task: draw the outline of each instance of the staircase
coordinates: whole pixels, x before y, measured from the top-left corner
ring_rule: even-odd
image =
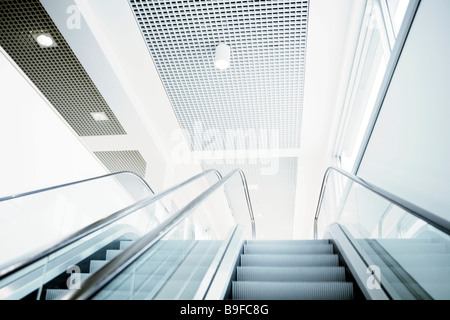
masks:
[[[93,299],[108,300],[125,300],[129,299],[140,300],[155,300],[192,299],[204,276],[217,252],[221,243],[220,241],[172,240],[161,240],[151,249],[138,259],[107,286],[96,295]],[[77,264],[81,270],[81,274],[77,275],[82,282],[122,252],[132,245],[132,240],[122,239],[114,242]],[[70,291],[67,287],[67,280],[70,275],[65,273],[51,281],[44,286],[45,300],[52,300],[59,299]]]
[[[353,300],[362,298],[362,293],[335,250],[332,240],[290,240],[274,241],[248,240],[244,242],[231,284],[231,294],[225,299],[240,300]],[[192,240],[161,240],[97,294],[94,299],[111,300],[192,299],[219,249],[222,241]],[[423,299],[420,295],[416,296],[410,292],[423,292],[426,299],[428,294],[435,299],[448,299],[449,295],[448,284],[450,280],[450,243],[427,239],[385,239],[381,240],[365,239],[360,242],[372,263],[380,266],[384,281],[401,299]],[[133,240],[121,238],[113,241],[77,264],[81,273],[75,276],[82,282],[133,244]],[[49,300],[59,299],[70,291],[67,286],[68,273],[63,273],[44,285],[39,298]],[[26,297],[30,299],[36,299],[38,290]]]
[[[333,245],[327,240],[302,240],[272,241],[250,240],[245,243],[236,272],[236,279],[232,283],[231,293],[233,300],[354,300],[354,284],[347,278],[345,267],[339,263],[339,255],[334,252]]]
[[[132,240],[128,239],[117,239],[75,265],[79,268],[80,273],[72,276],[72,281],[79,281],[80,284],[86,280],[90,276],[118,254],[131,245]],[[69,292],[67,281],[71,275],[67,273],[63,273],[53,279],[44,285],[41,299],[50,300],[57,300],[59,299]]]

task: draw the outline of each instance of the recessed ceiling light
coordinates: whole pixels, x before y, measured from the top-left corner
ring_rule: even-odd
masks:
[[[109,120],[109,119],[105,113],[103,112],[92,112],[91,115],[94,119],[96,121],[104,121]]]
[[[229,45],[222,43],[216,47],[215,59],[214,62],[215,67],[219,69],[227,69],[230,65],[230,56],[231,50]]]
[[[44,33],[40,34],[35,35],[35,38],[38,43],[41,47],[47,48],[48,47],[52,47],[56,45],[55,41],[53,39],[50,34]]]

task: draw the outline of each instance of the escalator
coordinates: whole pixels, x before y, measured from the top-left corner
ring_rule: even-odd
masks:
[[[49,235],[42,229],[32,236],[38,239],[45,236],[45,241],[39,241],[9,254],[12,258],[0,266],[0,299],[19,300],[72,300],[287,300],[450,299],[450,255],[449,224],[341,170],[333,168],[326,173],[314,221],[315,240],[257,240],[257,230],[244,174],[239,169],[223,177],[215,170],[206,171],[156,195],[141,178],[129,173],[114,174],[7,198],[0,200],[0,212],[13,208],[29,208],[43,203],[45,215],[50,207],[42,199],[49,201],[70,195],[65,206],[76,218],[68,214],[57,222],[59,227],[55,234]],[[78,205],[81,195],[85,201],[80,208],[86,209],[86,203],[101,203],[108,200],[108,211],[94,217],[82,218],[71,200]],[[115,192],[127,195],[113,197],[103,191],[107,185],[111,192],[111,183]]]
[[[236,270],[236,280],[232,282],[232,300],[355,300],[353,279],[346,274],[345,266],[339,260],[339,254],[334,251],[333,244],[328,240],[303,240],[281,241],[269,241],[247,240],[244,246],[239,265]]]

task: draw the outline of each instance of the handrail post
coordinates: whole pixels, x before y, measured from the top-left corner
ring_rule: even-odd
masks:
[[[314,219],[314,228],[313,232],[314,236],[314,239],[317,239],[318,235],[318,222],[320,211],[322,206],[323,198],[326,188],[328,180],[329,174],[331,171],[331,167],[326,170],[326,171],[323,178],[320,193],[317,208],[316,206],[316,211]]]
[[[248,189],[248,186],[246,178],[244,172],[241,170],[239,170],[239,174],[241,178],[242,184],[243,182],[244,191],[246,198],[247,204],[249,211],[252,228],[252,239],[255,240],[256,236],[256,229],[254,215],[252,206]]]

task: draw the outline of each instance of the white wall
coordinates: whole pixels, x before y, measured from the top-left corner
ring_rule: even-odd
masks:
[[[61,120],[59,116],[43,99],[34,88],[11,63],[2,50],[0,56],[0,197],[55,185],[100,175],[107,173],[106,169],[99,163],[74,134]]]
[[[422,1],[389,88],[372,136],[358,172],[360,177],[446,219],[450,219],[450,82],[450,38],[448,34],[450,27],[450,0],[433,0],[431,1]]]
[[[86,148],[71,130],[59,117],[2,51],[0,58],[0,197],[11,195],[106,174],[106,170]],[[131,203],[132,199],[112,180],[91,183],[91,189],[73,188],[55,192],[48,192],[37,197],[18,198],[12,201],[0,202],[0,264],[45,244],[51,243],[59,238],[120,209]],[[94,198],[92,190],[96,190]]]

